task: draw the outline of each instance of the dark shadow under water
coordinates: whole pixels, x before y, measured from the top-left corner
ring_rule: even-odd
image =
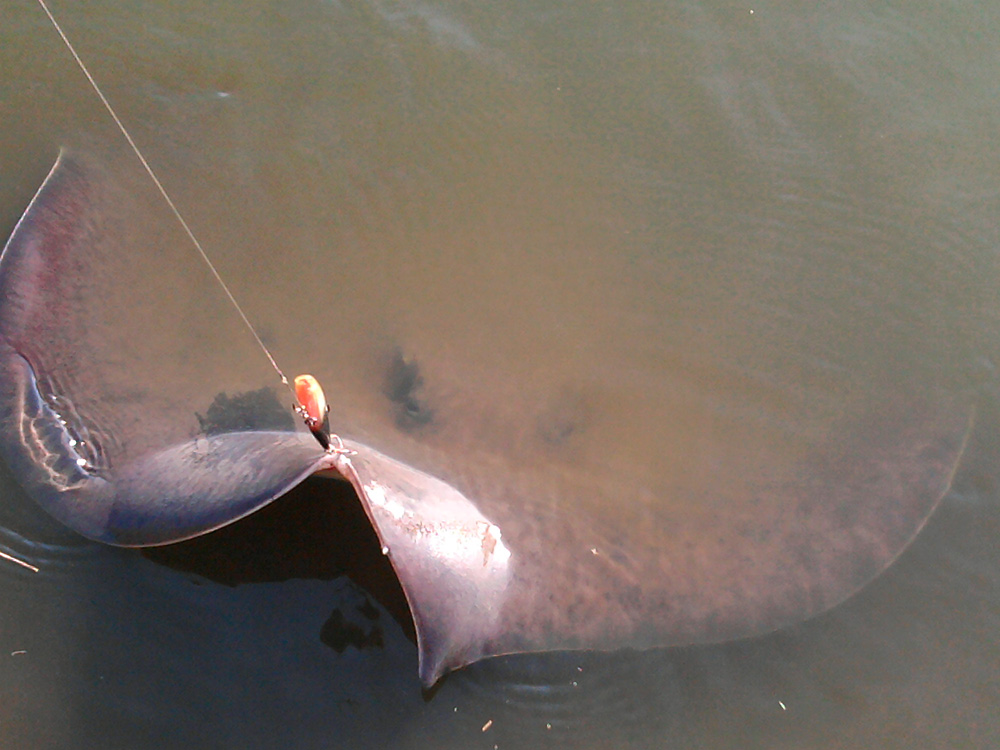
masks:
[[[367,592],[388,612],[411,640],[415,640],[413,625],[403,592],[388,560],[381,552],[381,545],[349,483],[322,479],[312,479],[299,486],[281,499],[235,524],[222,528],[211,534],[175,544],[144,549],[142,553],[146,558],[175,570],[195,574],[215,582],[231,586],[252,583],[269,583],[298,579],[333,580],[345,575]],[[369,620],[374,618],[372,605],[366,602],[354,608]],[[345,613],[335,610],[334,619],[346,617]],[[350,617],[344,627],[349,630]]]

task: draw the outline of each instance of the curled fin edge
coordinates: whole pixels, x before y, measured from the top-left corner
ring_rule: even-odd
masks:
[[[445,673],[496,653],[489,644],[500,635],[501,617],[512,573],[512,554],[503,539],[502,530],[482,513],[467,497],[446,482],[391,458],[363,444],[344,439],[345,452],[334,453],[334,469],[352,484],[401,584],[414,623],[418,644],[420,681],[429,688]]]

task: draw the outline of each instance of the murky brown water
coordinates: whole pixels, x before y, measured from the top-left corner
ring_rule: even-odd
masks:
[[[0,733],[31,747],[88,747],[103,736],[114,746],[465,747],[730,747],[983,746],[997,741],[998,525],[997,283],[995,62],[982,32],[1000,27],[990,7],[876,12],[858,3],[821,11],[782,7],[523,4],[476,8],[420,3],[132,6],[107,2],[53,7],[279,361],[289,372],[312,371],[333,390],[363,391],[395,347],[416,358],[446,394],[472,382],[500,440],[517,439],[517,421],[526,410],[589,428],[573,460],[659,490],[728,486],[757,460],[791,460],[799,443],[819,440],[840,412],[902,388],[970,395],[978,404],[977,429],[952,493],[913,548],[878,582],[828,615],[772,637],[728,646],[632,654],[526,657],[481,664],[450,677],[431,697],[419,694],[414,648],[383,612],[384,649],[336,652],[318,638],[333,609],[351,610],[365,596],[343,579],[221,586],[153,564],[136,554],[85,544],[46,520],[9,479],[3,483],[3,544],[44,568],[38,576],[0,567],[5,603],[0,624]],[[124,164],[125,148],[36,4],[3,0],[0,39],[0,215],[5,237],[63,144]],[[227,314],[200,270],[191,305],[170,295],[177,282],[163,280],[165,314],[208,336],[200,314]],[[233,331],[224,367],[256,384],[267,368],[248,337]],[[337,416],[363,433],[370,402],[336,404]]]

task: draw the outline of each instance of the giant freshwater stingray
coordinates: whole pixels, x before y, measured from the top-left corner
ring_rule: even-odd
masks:
[[[489,656],[545,650],[643,648],[724,641],[761,634],[804,620],[843,601],[884,570],[917,534],[949,486],[969,428],[970,409],[960,401],[913,383],[831,391],[821,409],[811,391],[783,422],[724,413],[705,428],[706,410],[671,414],[697,397],[678,387],[673,398],[603,398],[580,369],[520,385],[503,384],[504,371],[481,381],[446,380],[458,365],[390,347],[381,359],[383,375],[330,389],[337,442],[326,451],[303,426],[254,418],[220,430],[205,416],[218,390],[267,382],[267,370],[235,378],[225,349],[245,337],[224,306],[193,309],[186,290],[211,284],[171,265],[173,236],[142,212],[140,193],[91,160],[62,153],[17,225],[0,260],[0,445],[4,459],[30,496],[55,518],[92,540],[129,547],[160,545],[204,534],[258,510],[317,472],[351,482],[403,587],[416,629],[422,682],[430,685],[447,672]],[[649,430],[639,455],[618,449],[615,426]],[[594,364],[633,373],[646,364],[637,360]],[[337,330],[320,341],[336,351]],[[657,435],[648,425],[680,424]],[[669,362],[652,369],[669,381]],[[345,270],[334,284],[351,285]]]

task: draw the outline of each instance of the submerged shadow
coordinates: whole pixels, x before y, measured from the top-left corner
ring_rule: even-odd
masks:
[[[410,640],[416,640],[413,622],[400,584],[356,495],[349,483],[314,477],[304,482],[281,498],[239,521],[205,535],[174,544],[145,548],[141,552],[147,559],[175,570],[194,574],[225,585],[287,581],[293,579],[331,580],[345,575],[363,589],[395,619]],[[359,602],[352,612],[334,611],[321,634],[322,641],[341,652],[345,643],[361,648],[378,646],[378,631],[373,626],[377,619],[369,602]]]

